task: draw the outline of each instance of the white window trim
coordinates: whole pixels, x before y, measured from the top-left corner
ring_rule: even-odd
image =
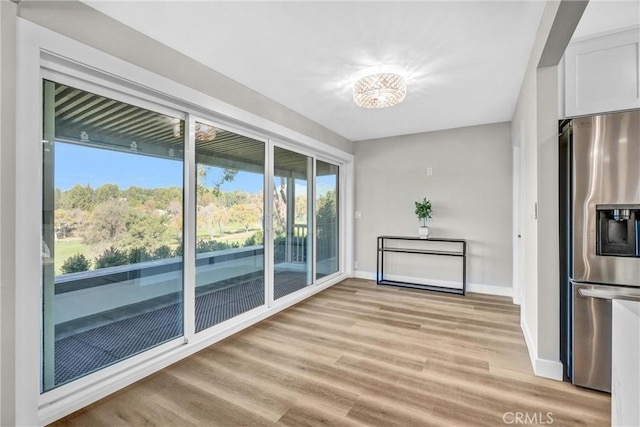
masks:
[[[119,59],[18,17],[17,81],[16,196],[16,233],[21,237],[16,243],[16,339],[15,353],[17,381],[15,390],[16,402],[16,423],[21,426],[46,424],[66,415],[247,327],[338,282],[351,275],[353,224],[353,155],[317,140]],[[83,378],[40,395],[40,304],[34,304],[41,294],[41,271],[33,265],[40,265],[41,191],[41,113],[43,68],[54,71],[109,89],[121,82],[129,83],[145,94],[141,97],[155,104],[173,107],[167,99],[180,100],[178,111],[227,123],[232,127],[244,128],[249,133],[258,132],[262,138],[269,138],[268,148],[273,145],[272,138],[298,152],[308,152],[340,166],[341,219],[344,225],[339,233],[343,243],[341,272],[268,308],[257,308],[222,324],[209,334],[188,337],[188,343],[181,337]]]

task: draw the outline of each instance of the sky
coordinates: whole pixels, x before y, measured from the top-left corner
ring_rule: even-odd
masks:
[[[183,163],[177,160],[146,156],[117,151],[100,149],[73,144],[56,142],[55,147],[55,187],[65,191],[77,184],[84,186],[88,184],[94,189],[106,183],[117,184],[120,189],[125,190],[131,186],[136,186],[146,188],[181,187],[183,182]],[[262,175],[248,172],[238,172],[233,181],[224,183],[221,188],[226,191],[240,190],[249,193],[257,193],[263,190],[263,180]],[[323,195],[329,190],[335,187],[335,176],[322,176],[318,178],[316,195]],[[296,185],[296,193],[300,194],[306,190],[306,186]],[[213,181],[221,175],[214,172],[208,176],[208,181]]]
[[[138,155],[117,151],[99,149],[72,144],[56,142],[55,149],[55,187],[65,191],[77,184],[84,185],[90,184],[94,189],[106,183],[117,184],[121,190],[125,190],[131,186],[136,186],[146,188],[181,187],[183,182],[183,163],[177,160]],[[233,182],[223,184],[222,189],[227,191],[240,190],[250,193],[255,193],[261,191],[263,186],[261,175],[245,172],[238,172]]]

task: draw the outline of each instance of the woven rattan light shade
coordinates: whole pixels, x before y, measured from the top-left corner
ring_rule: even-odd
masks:
[[[383,108],[395,105],[403,101],[406,96],[406,84],[404,78],[400,75],[388,73],[370,75],[362,78],[355,83],[353,91],[354,100],[357,105],[364,108]]]

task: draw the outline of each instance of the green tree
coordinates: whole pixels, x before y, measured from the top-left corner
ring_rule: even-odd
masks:
[[[232,220],[237,222],[241,224],[245,227],[245,231],[249,231],[250,227],[255,226],[260,219],[259,214],[256,210],[252,205],[244,204],[239,204],[231,207],[230,212],[230,216]]]
[[[56,209],[54,217],[54,221],[56,233],[56,237],[59,239],[75,236],[79,230],[83,231],[89,219],[89,212],[78,209],[73,209],[69,210],[65,209]]]
[[[125,248],[130,247],[146,247],[148,250],[156,248],[165,242],[170,239],[167,226],[168,218],[166,215],[145,213],[137,211],[131,211],[126,220],[126,234],[120,242],[120,246]]]
[[[94,194],[94,199],[96,204],[104,203],[112,199],[117,199],[121,197],[121,192],[117,184],[105,184],[95,189]]]
[[[84,236],[84,240],[86,244],[114,243],[124,238],[127,230],[127,225],[126,220],[132,210],[124,199],[111,199],[96,206]]]
[[[66,209],[79,209],[88,211],[93,209],[95,203],[94,198],[94,191],[88,183],[84,188],[81,184],[77,184],[70,189],[61,193],[59,207]]]
[[[303,194],[299,195],[295,198],[295,218],[294,222],[300,224],[306,224],[308,220],[307,211],[307,194]]]
[[[208,189],[216,196],[220,195],[222,185],[227,182],[232,182],[235,178],[239,170],[235,170],[226,168],[221,168],[208,165],[199,164],[197,168],[197,193],[200,198]]]
[[[131,186],[126,190],[122,191],[122,196],[126,199],[130,206],[134,206],[132,207],[143,205],[147,201],[153,197],[153,190],[145,188],[135,186]]]
[[[90,269],[90,261],[82,254],[78,253],[66,259],[61,268],[62,274],[67,274],[86,271]]]
[[[171,187],[167,188],[160,188],[152,189],[152,197],[155,202],[156,207],[159,209],[165,210],[169,209],[170,205],[175,202],[182,203],[183,197],[183,192],[181,188],[177,187]]]
[[[211,203],[198,211],[198,228],[206,231],[210,236],[212,240],[215,236],[217,230],[219,235],[222,236],[224,226],[227,224],[229,217],[228,211],[226,207]]]
[[[330,190],[324,195],[318,198],[317,208],[316,223],[318,231],[318,238],[333,236],[337,219],[337,202],[336,193],[334,190]]]

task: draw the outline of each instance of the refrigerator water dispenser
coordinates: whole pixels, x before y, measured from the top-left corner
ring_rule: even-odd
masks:
[[[603,256],[640,257],[640,205],[636,204],[622,204],[618,205],[596,205],[597,217],[597,235],[596,254]]]

